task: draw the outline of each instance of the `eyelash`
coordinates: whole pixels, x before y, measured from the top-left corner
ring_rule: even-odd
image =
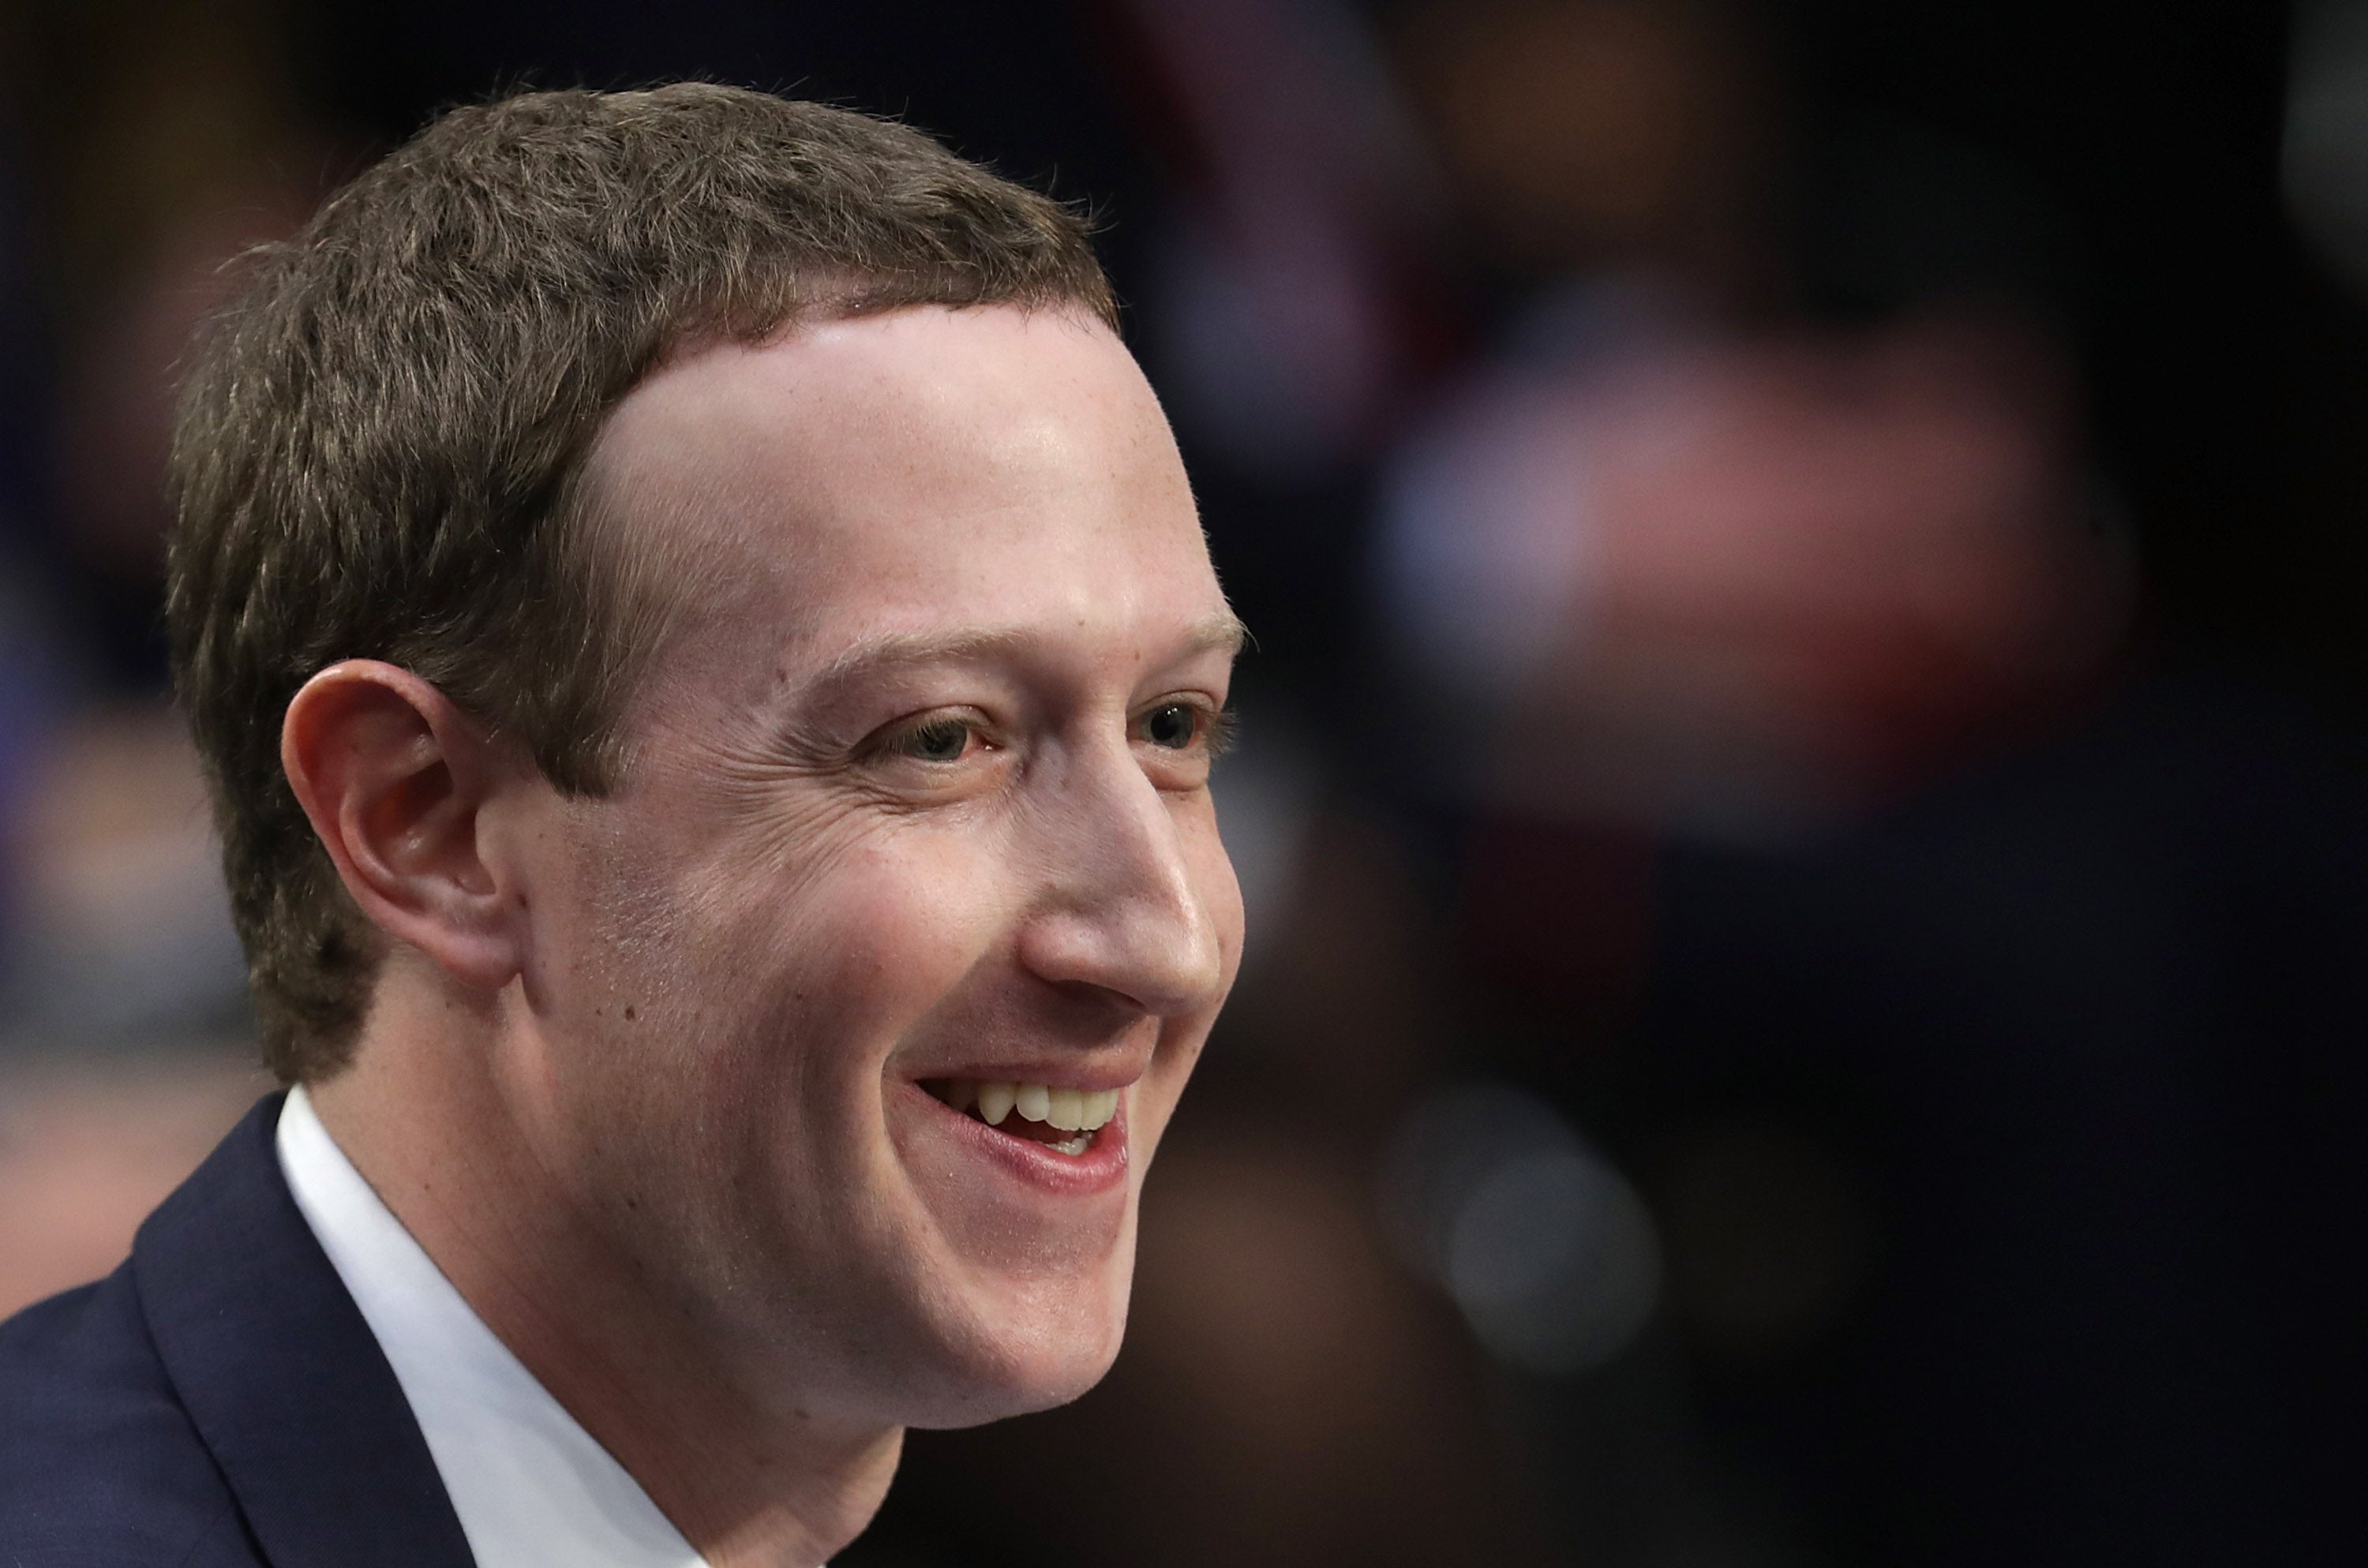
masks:
[[[969,739],[979,734],[983,725],[960,716],[939,714],[886,733],[868,750],[875,756],[900,756],[917,762],[951,765],[970,756]],[[1150,709],[1130,728],[1138,735],[1152,717],[1177,709],[1192,714],[1196,729],[1190,741],[1180,746],[1163,746],[1159,749],[1180,755],[1198,747],[1213,759],[1229,750],[1235,737],[1236,722],[1232,710],[1185,699],[1170,699]],[[950,738],[958,731],[965,740],[961,756],[934,757],[918,755],[917,744],[931,738]]]
[[[1187,745],[1160,748],[1182,754],[1196,745],[1213,758],[1224,755],[1234,742],[1236,725],[1232,710],[1179,699],[1161,702],[1147,711],[1135,727],[1140,731],[1153,717],[1171,710],[1181,710],[1192,714],[1195,722],[1194,734]]]
[[[933,757],[918,755],[917,744],[926,739],[959,733],[963,741],[962,757],[970,755],[970,740],[978,735],[982,726],[972,720],[939,713],[886,733],[871,750],[876,756],[896,756],[926,763],[951,764],[962,757]]]

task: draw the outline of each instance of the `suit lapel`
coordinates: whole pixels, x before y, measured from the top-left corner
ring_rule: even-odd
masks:
[[[385,1356],[289,1193],[273,1142],[282,1096],[263,1099],[198,1170],[140,1229],[131,1267],[158,1353],[194,1424],[225,1475],[273,1568],[473,1568],[473,1559],[416,1422]]]

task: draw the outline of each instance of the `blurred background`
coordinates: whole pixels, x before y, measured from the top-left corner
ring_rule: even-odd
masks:
[[[158,475],[176,356],[239,247],[290,230],[322,194],[445,105],[519,85],[619,86],[695,74],[891,112],[1098,214],[1133,337],[1178,428],[1227,587],[1258,635],[1219,803],[1251,906],[1247,971],[1148,1190],[1134,1326],[1113,1377],[1070,1410],[966,1434],[916,1434],[890,1504],[847,1568],[987,1564],[1775,1565],[2360,1562],[2368,985],[2368,0],[936,0],[12,1],[0,8],[0,1311],[111,1267],[142,1215],[260,1090],[194,762],[163,691]]]

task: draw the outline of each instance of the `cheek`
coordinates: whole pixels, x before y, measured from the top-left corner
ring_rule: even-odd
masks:
[[[839,842],[800,860],[786,855],[716,858],[666,895],[621,901],[614,988],[631,984],[651,1000],[640,1008],[641,1022],[677,1053],[684,1081],[659,1093],[691,1102],[677,1109],[701,1121],[714,1138],[739,1145],[734,1163],[748,1173],[788,1160],[806,1175],[863,1181],[878,1151],[885,1067],[903,1040],[956,997],[1005,937],[1008,906],[990,846],[900,824],[863,839]]]
[[[837,858],[826,875],[808,880],[794,897],[772,902],[757,912],[751,930],[736,934],[748,983],[772,973],[802,1042],[885,1045],[952,996],[1007,937],[1011,903],[996,873],[997,857],[951,836],[906,832],[858,846]]]

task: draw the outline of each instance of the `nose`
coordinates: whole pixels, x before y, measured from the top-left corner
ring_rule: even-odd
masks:
[[[1212,1004],[1223,987],[1224,962],[1221,914],[1226,901],[1238,902],[1228,864],[1210,825],[1195,825],[1145,775],[1122,740],[1069,760],[1055,786],[1039,798],[1035,816],[1045,875],[1019,937],[1020,962],[1039,977],[1063,987],[1087,987],[1106,993],[1156,1017],[1178,1017]]]

